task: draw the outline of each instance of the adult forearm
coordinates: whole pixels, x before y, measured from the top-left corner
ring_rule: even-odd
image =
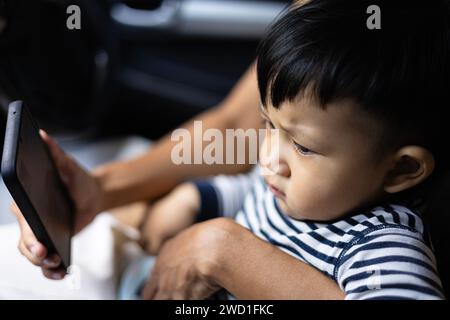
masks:
[[[234,222],[229,221],[224,228],[227,233],[226,245],[217,249],[221,252],[216,257],[221,260],[211,275],[218,284],[226,289],[239,299],[343,299],[345,296],[336,283],[314,268],[285,253],[276,247],[262,240],[249,231]]]
[[[245,167],[241,166],[205,165],[207,164],[189,165],[187,164],[175,165],[171,159],[171,152],[176,143],[170,140],[170,136],[166,136],[160,141],[150,150],[142,156],[127,161],[111,163],[96,169],[94,173],[97,177],[105,196],[104,210],[137,201],[153,199],[171,190],[175,185],[184,180],[197,176],[203,176],[223,172],[227,172],[231,173],[245,170]],[[203,115],[197,118],[203,121],[203,127],[212,127],[223,124],[217,118],[217,110]],[[184,126],[191,131],[191,125]]]
[[[112,163],[98,168],[93,172],[104,192],[103,203],[103,210],[137,201],[153,199],[169,191],[179,182],[193,177],[204,176],[223,173],[232,174],[246,171],[250,168],[249,164],[240,165],[234,164],[186,164],[178,165],[174,164],[171,158],[172,149],[178,142],[171,140],[171,136],[167,135],[158,142],[153,148],[143,155],[129,161]],[[223,134],[227,128],[241,128],[245,130],[251,128],[257,128],[259,124],[258,108],[259,100],[254,69],[252,66],[241,79],[226,99],[220,105],[201,114],[194,119],[187,122],[184,126],[194,138],[194,131],[193,120],[201,120],[203,132],[209,128],[219,129]]]

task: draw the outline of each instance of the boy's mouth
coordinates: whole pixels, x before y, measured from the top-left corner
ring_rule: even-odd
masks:
[[[276,197],[281,198],[285,198],[285,193],[284,193],[277,188],[271,184],[268,183],[269,188],[270,190]]]

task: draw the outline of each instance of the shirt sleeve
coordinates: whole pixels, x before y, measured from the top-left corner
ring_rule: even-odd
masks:
[[[336,267],[337,282],[346,294],[346,299],[353,300],[377,300],[444,299],[443,291],[436,267],[435,259],[431,250],[420,237],[418,233],[409,230],[396,228],[387,228],[372,232],[360,239],[346,251],[342,254]]]
[[[200,211],[197,217],[197,222],[199,222],[218,217],[225,217],[234,218],[235,214],[242,208],[246,194],[248,193],[256,179],[259,179],[259,170],[256,166],[252,171],[246,174],[234,175],[220,175],[209,179],[192,181],[199,191],[201,200]]]

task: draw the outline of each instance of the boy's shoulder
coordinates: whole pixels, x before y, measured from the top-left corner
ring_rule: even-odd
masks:
[[[419,211],[400,204],[389,203],[377,206],[358,214],[346,218],[337,224],[347,224],[345,232],[350,240],[349,245],[354,244],[361,240],[374,234],[387,233],[392,233],[407,234],[420,240],[428,245],[428,236],[426,228],[424,225],[423,220]]]
[[[418,210],[413,209],[404,205],[398,204],[391,203],[377,206],[369,210],[369,212],[364,214],[367,219],[365,223],[369,228],[399,228],[416,232],[422,234],[425,232],[422,217]]]
[[[349,299],[375,298],[386,298],[392,296],[401,296],[414,297],[418,299],[434,299],[443,297],[442,288],[436,267],[436,261],[426,227],[423,222],[420,213],[403,205],[390,204],[375,207],[367,212],[346,219],[346,223],[354,219],[354,226],[347,228],[345,245],[340,249],[333,272],[333,277],[346,292]],[[371,280],[376,280],[382,290],[372,290]]]
[[[435,266],[435,258],[432,249],[431,240],[420,213],[406,206],[398,204],[384,204],[372,208],[364,212],[347,218],[337,223],[341,225],[345,224],[350,225],[345,231],[345,235],[341,238],[345,239],[341,247],[335,268],[335,274],[343,265],[355,262],[363,265],[365,260],[373,260],[383,264],[386,257],[394,255],[403,259],[409,257],[413,259],[417,259],[422,260],[423,256],[428,258],[431,266]]]
[[[394,247],[394,252],[408,250],[413,247],[419,250],[427,252],[427,256],[434,262],[431,241],[421,216],[419,212],[403,205],[390,203],[377,206],[346,218],[331,224],[331,230],[335,234],[337,230],[341,230],[337,248],[337,255],[335,272],[346,262],[352,257],[354,258],[356,253],[368,255],[373,255],[380,257],[391,252]],[[329,225],[326,229],[330,229]]]

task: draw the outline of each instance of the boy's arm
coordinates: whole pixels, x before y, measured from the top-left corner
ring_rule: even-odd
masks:
[[[193,184],[197,189],[199,197],[199,208],[196,219],[196,222],[200,222],[219,217],[226,217],[233,218],[242,207],[247,194],[251,189],[256,179],[261,179],[258,168],[260,167],[257,166],[250,172],[245,174],[231,175],[219,175],[209,179],[196,180],[192,181]]]
[[[193,165],[175,165],[171,159],[171,150],[178,143],[171,141],[170,134],[163,138],[150,150],[145,154],[137,158],[127,161],[108,164],[98,168],[94,171],[94,175],[97,179],[104,193],[102,209],[104,210],[141,200],[153,199],[167,192],[181,181],[194,177],[212,175],[222,173],[232,174],[246,171],[250,168],[250,164],[238,165],[199,164]],[[201,120],[203,129],[214,128],[224,133],[226,128],[241,128],[245,130],[251,128],[259,128],[260,124],[258,111],[259,99],[255,69],[253,64],[239,81],[224,101],[219,105],[199,115],[193,120]],[[184,125],[193,137],[193,121],[191,120]]]
[[[186,182],[178,185],[165,196],[151,205],[148,211],[144,214],[144,209],[140,208],[141,225],[137,228],[141,229],[141,244],[145,251],[152,255],[157,255],[164,242],[176,235],[193,224],[209,220],[220,217],[232,217],[240,210],[243,205],[246,195],[251,188],[255,179],[260,179],[257,168],[248,174],[230,175],[221,175],[207,179],[197,179],[190,182]],[[129,221],[130,209],[126,209],[127,221]],[[137,218],[135,223],[139,223]]]

